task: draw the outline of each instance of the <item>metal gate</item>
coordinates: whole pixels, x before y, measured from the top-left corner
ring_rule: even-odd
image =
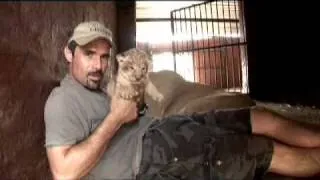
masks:
[[[171,29],[173,37],[172,46],[174,61],[174,70],[179,71],[182,67],[184,63],[183,58],[186,54],[192,57],[193,69],[193,76],[194,82],[210,85],[216,88],[223,88],[232,91],[236,91],[244,93],[248,93],[247,72],[247,46],[245,33],[243,0],[220,0],[218,1],[210,1],[171,11]],[[179,56],[181,60],[178,63]]]

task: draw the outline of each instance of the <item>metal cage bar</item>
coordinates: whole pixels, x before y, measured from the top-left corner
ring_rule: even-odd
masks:
[[[194,81],[197,82],[210,85],[216,88],[222,88],[230,90],[235,90],[247,93],[248,87],[243,87],[248,85],[243,81],[247,81],[246,76],[247,68],[247,46],[243,15],[244,11],[242,3],[242,0],[215,0],[186,7],[171,11],[171,28],[174,39],[172,43],[172,47],[175,67],[177,56],[186,53],[191,54],[193,62]]]

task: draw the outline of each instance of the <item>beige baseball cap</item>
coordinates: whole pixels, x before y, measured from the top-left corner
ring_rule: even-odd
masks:
[[[104,38],[105,39],[109,42],[112,47],[113,45],[112,36],[112,32],[101,23],[97,21],[90,21],[86,22],[83,22],[77,25],[73,31],[73,33],[71,37],[68,41],[69,44],[73,39],[78,45],[82,46],[87,44],[91,42],[96,39],[100,38]]]

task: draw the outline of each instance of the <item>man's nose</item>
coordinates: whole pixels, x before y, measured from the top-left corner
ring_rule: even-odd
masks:
[[[101,70],[102,66],[101,58],[99,57],[98,57],[94,59],[94,68],[97,70]]]

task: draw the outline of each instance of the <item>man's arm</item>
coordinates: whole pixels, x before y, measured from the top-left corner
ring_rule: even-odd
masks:
[[[112,138],[123,124],[132,120],[137,117],[137,108],[135,103],[127,101],[122,100],[118,100],[111,105],[111,111],[110,113],[92,134],[86,139],[79,144],[58,146],[47,148],[47,155],[49,160],[51,171],[53,175],[54,179],[69,179],[79,179],[84,176],[88,174],[92,168],[96,165],[100,158],[103,154],[108,146]],[[112,108],[113,107],[118,107],[116,108]]]
[[[87,139],[79,144],[53,147],[47,149],[47,153],[50,164],[51,170],[55,179],[76,179],[80,178],[85,175],[93,168],[104,152],[110,141],[120,127],[121,125],[110,113],[92,135]]]

